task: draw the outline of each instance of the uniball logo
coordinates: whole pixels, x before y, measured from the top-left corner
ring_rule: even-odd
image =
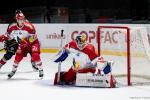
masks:
[[[51,34],[46,34],[46,39],[61,39],[62,38],[60,34],[54,33],[49,33]],[[65,35],[63,35],[63,39],[66,39]]]

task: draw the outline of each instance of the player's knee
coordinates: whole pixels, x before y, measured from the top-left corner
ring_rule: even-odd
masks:
[[[16,53],[15,60],[15,62],[19,63],[23,58],[24,56],[22,54],[18,53]]]
[[[38,53],[33,53],[32,56],[32,61],[35,62],[42,60],[40,58],[40,54]]]
[[[14,54],[12,53],[6,53],[4,56],[4,57],[6,60],[10,60]]]

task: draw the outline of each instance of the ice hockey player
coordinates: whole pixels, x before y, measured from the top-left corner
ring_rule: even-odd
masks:
[[[55,74],[54,85],[61,84],[70,85],[74,85],[76,80],[76,74],[79,73],[97,73],[97,71],[100,75],[102,73],[106,74],[111,73],[111,67],[107,61],[104,61],[104,58],[100,56],[98,56],[93,45],[89,43],[87,43],[86,39],[86,35],[82,34],[78,34],[80,35],[77,35],[75,40],[72,41],[66,45],[65,46],[59,53],[59,54],[58,58],[57,56],[54,62],[63,62],[68,56],[68,54],[72,54],[73,56],[73,63],[70,69],[66,72],[60,72],[60,79],[59,83],[57,79],[58,73]],[[98,68],[97,62],[102,62],[102,63],[106,62],[106,63],[103,69]],[[115,85],[115,80],[114,83]]]
[[[10,74],[8,74],[8,78],[10,78],[14,75],[17,70],[17,68],[20,62],[23,58],[27,56],[27,53],[30,53],[31,57],[31,59],[33,63],[32,65],[39,69],[39,77],[42,78],[43,78],[43,72],[42,63],[40,57],[40,44],[36,34],[36,31],[34,27],[31,23],[27,21],[23,13],[21,12],[23,11],[18,10],[15,15],[16,23],[14,23],[10,25],[9,26],[7,30],[7,32],[5,36],[6,40],[9,39],[15,39],[19,44],[18,49],[17,49],[15,58],[12,70]]]
[[[0,35],[0,42],[4,42],[4,49],[6,52],[2,58],[1,57],[0,64],[0,70],[4,64],[5,65],[7,61],[11,59],[13,55],[15,55],[16,52],[18,48],[19,43],[18,45],[18,43],[15,39],[11,38],[13,39],[10,38],[7,38],[7,36],[4,36],[7,34],[4,34]],[[36,68],[34,61],[33,63],[31,59],[31,61],[32,67],[35,72],[36,70],[37,72],[38,68]]]
[[[13,55],[15,55],[16,52],[18,47],[18,44],[15,39],[9,39],[4,35],[6,34],[2,34],[1,36],[0,34],[0,42],[4,42],[4,48],[6,51],[6,52],[0,61],[0,70],[1,68],[7,61],[11,59]]]

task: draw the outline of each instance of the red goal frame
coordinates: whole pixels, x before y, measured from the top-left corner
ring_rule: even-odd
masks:
[[[98,50],[98,54],[100,57],[101,53],[101,45],[100,40],[101,42],[100,36],[101,38],[101,29],[104,28],[109,28],[122,29],[126,29],[127,31],[127,82],[129,87],[131,84],[131,63],[130,59],[131,61],[130,57],[131,59],[130,54],[130,29],[128,27],[118,26],[98,26],[97,31],[97,36]]]

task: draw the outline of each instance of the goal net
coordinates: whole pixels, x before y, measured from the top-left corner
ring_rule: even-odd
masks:
[[[122,85],[146,85],[146,84],[150,85],[150,46],[147,35],[147,31],[145,27],[130,27],[110,26],[98,26],[97,35],[98,50],[98,54],[104,57],[106,61],[107,60],[113,60],[114,62],[114,64],[112,68],[112,73],[115,77],[118,83]]]

